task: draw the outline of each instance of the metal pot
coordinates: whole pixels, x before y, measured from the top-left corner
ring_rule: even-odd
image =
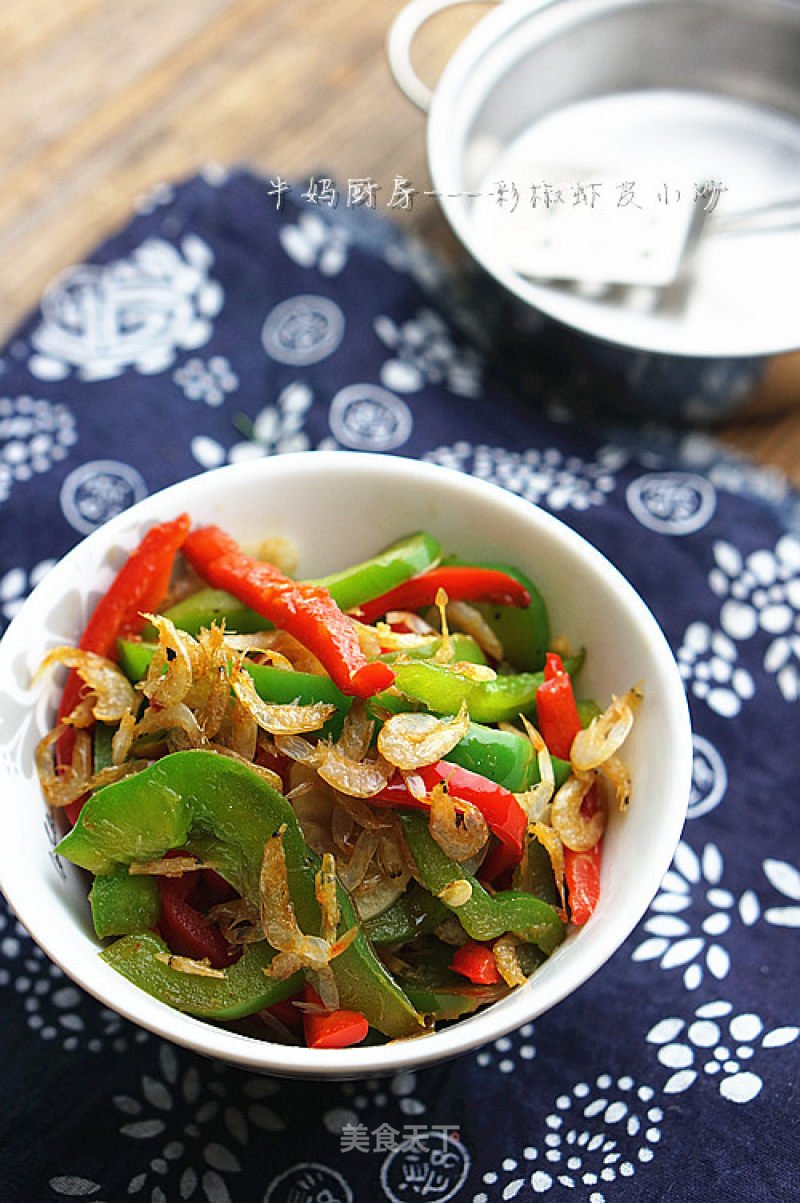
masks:
[[[530,359],[535,345],[553,360],[594,366],[634,410],[707,420],[726,416],[746,398],[769,356],[800,347],[797,282],[800,278],[800,5],[790,0],[508,0],[485,16],[455,51],[431,95],[411,65],[411,45],[421,25],[437,11],[468,0],[412,0],[395,21],[388,40],[389,61],[399,86],[429,114],[427,142],[431,176],[445,216],[479,270],[497,284],[514,321],[508,346]]]

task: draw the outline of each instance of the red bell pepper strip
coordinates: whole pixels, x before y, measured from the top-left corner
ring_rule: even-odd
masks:
[[[600,870],[602,859],[603,841],[602,837],[593,848],[583,853],[564,848],[565,876],[570,917],[574,924],[581,925],[585,923],[593,912],[599,899],[600,889]]]
[[[439,589],[443,589],[450,601],[463,600],[515,606],[526,608],[530,603],[530,594],[520,582],[502,571],[471,566],[452,565],[436,567],[409,579],[382,595],[361,605],[354,611],[362,622],[370,623],[392,610],[416,610],[423,606],[434,604]]]
[[[233,538],[215,525],[193,530],[182,546],[183,554],[210,585],[229,591],[240,601],[295,637],[317,656],[339,689],[346,694],[366,698],[389,687],[394,682],[394,673],[390,666],[380,661],[368,661],[361,648],[355,626],[338,607],[325,587],[296,581],[282,573],[278,568],[244,553]]]
[[[237,950],[233,950],[217,927],[213,926],[191,901],[201,883],[197,879],[199,874],[187,873],[180,877],[159,877],[158,882],[161,904],[161,912],[158,927],[163,938],[173,953],[199,960],[207,958],[213,968],[225,968],[234,962],[240,954]]]
[[[536,704],[537,726],[551,754],[565,760],[569,760],[572,743],[581,726],[571,680],[563,666],[560,656],[554,653],[547,653],[543,682],[536,691]]]
[[[459,800],[470,803],[478,808],[485,819],[490,830],[500,841],[492,871],[492,877],[521,859],[527,822],[526,814],[513,793],[482,775],[445,761],[440,761],[414,771],[423,783],[428,796],[437,785],[445,785],[448,793],[457,804]],[[371,803],[382,803],[419,809],[429,809],[429,801],[414,796],[408,789],[402,776],[396,773],[380,793],[370,799]]]
[[[565,863],[564,867],[570,915],[572,922],[577,925],[583,925],[593,912],[599,899],[600,891],[600,872],[602,860],[603,838],[601,837],[593,848],[583,852],[578,852],[564,847]],[[592,785],[581,803],[581,812],[587,819],[591,819],[598,807],[596,787]]]
[[[455,951],[451,963],[451,968],[466,977],[475,984],[492,984],[500,982],[502,978],[498,970],[492,949],[488,946],[472,941],[460,947]]]
[[[167,593],[176,553],[189,531],[191,523],[187,513],[151,528],[123,565],[108,590],[97,604],[78,643],[79,648],[116,661],[117,655],[117,639],[137,634],[145,624],[145,613],[155,611],[163,601]],[[59,723],[74,710],[80,701],[83,685],[80,675],[73,668],[67,679],[58,711]],[[71,763],[75,737],[74,729],[69,728],[59,739],[56,750],[57,764]],[[82,804],[82,798],[65,808],[68,819],[74,823]]]
[[[359,1012],[350,1010],[336,1010],[325,1013],[304,1012],[303,1019],[304,1034],[307,1046],[314,1049],[327,1049],[348,1047],[363,1042],[369,1030],[368,1020]],[[321,1005],[321,999],[310,986],[306,984],[303,1001]]]

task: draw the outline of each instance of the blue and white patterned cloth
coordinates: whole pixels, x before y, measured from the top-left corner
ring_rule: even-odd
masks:
[[[568,1000],[516,1033],[438,1068],[367,1082],[299,1084],[246,1074],[158,1040],[97,1005],[52,966],[4,907],[0,913],[0,1198],[6,1203],[68,1199],[285,1203],[483,1203],[514,1199],[552,1203],[790,1202],[800,1189],[797,1153],[799,844],[800,505],[781,477],[725,455],[705,433],[629,427],[588,415],[559,378],[517,388],[478,337],[468,338],[427,256],[371,213],[316,206],[290,191],[279,208],[266,183],[247,173],[209,173],[148,197],[127,229],[57,280],[5,350],[0,371],[0,630],[55,559],[111,515],[164,485],[225,463],[303,448],[365,449],[433,460],[491,480],[554,512],[605,552],[632,581],[658,617],[682,668],[696,733],[694,788],[682,843],[650,911],[611,962]]]

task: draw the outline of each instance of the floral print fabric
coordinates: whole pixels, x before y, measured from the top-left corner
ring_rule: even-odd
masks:
[[[695,732],[694,782],[683,839],[647,915],[608,965],[556,1009],[494,1044],[434,1069],[365,1082],[301,1084],[250,1075],[164,1043],[93,1002],[48,961],[4,906],[0,911],[0,1042],[3,1064],[0,1172],[3,1200],[118,1200],[292,1203],[546,1201],[550,1203],[727,1200],[774,1203],[796,1197],[795,1088],[798,1069],[797,943],[800,909],[796,808],[800,663],[800,506],[781,477],[725,455],[707,434],[624,425],[606,396],[574,398],[557,378],[515,386],[477,321],[423,250],[368,212],[333,212],[288,195],[278,206],[266,183],[250,174],[213,171],[144,198],[130,227],[53,282],[38,310],[4,349],[0,379],[0,631],[59,555],[113,514],[169,483],[226,463],[300,449],[345,448],[424,458],[491,481],[553,512],[600,548],[632,581],[665,629],[685,681]]]

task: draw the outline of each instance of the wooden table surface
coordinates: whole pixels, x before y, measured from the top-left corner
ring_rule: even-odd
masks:
[[[390,191],[397,175],[421,189],[430,187],[425,148],[425,118],[396,88],[387,65],[384,42],[391,22],[406,0],[75,0],[3,0],[0,16],[0,338],[3,343],[58,271],[80,260],[98,240],[126,222],[138,197],[156,184],[185,177],[210,162],[248,165],[285,179],[304,180],[323,164],[339,181],[368,176]],[[778,466],[800,486],[800,351],[771,359],[762,382],[743,411],[719,432],[727,442],[765,464]],[[420,37],[414,60],[430,83],[486,6],[475,2],[435,17]],[[392,214],[450,257],[459,253],[434,199],[417,198],[411,210]]]

